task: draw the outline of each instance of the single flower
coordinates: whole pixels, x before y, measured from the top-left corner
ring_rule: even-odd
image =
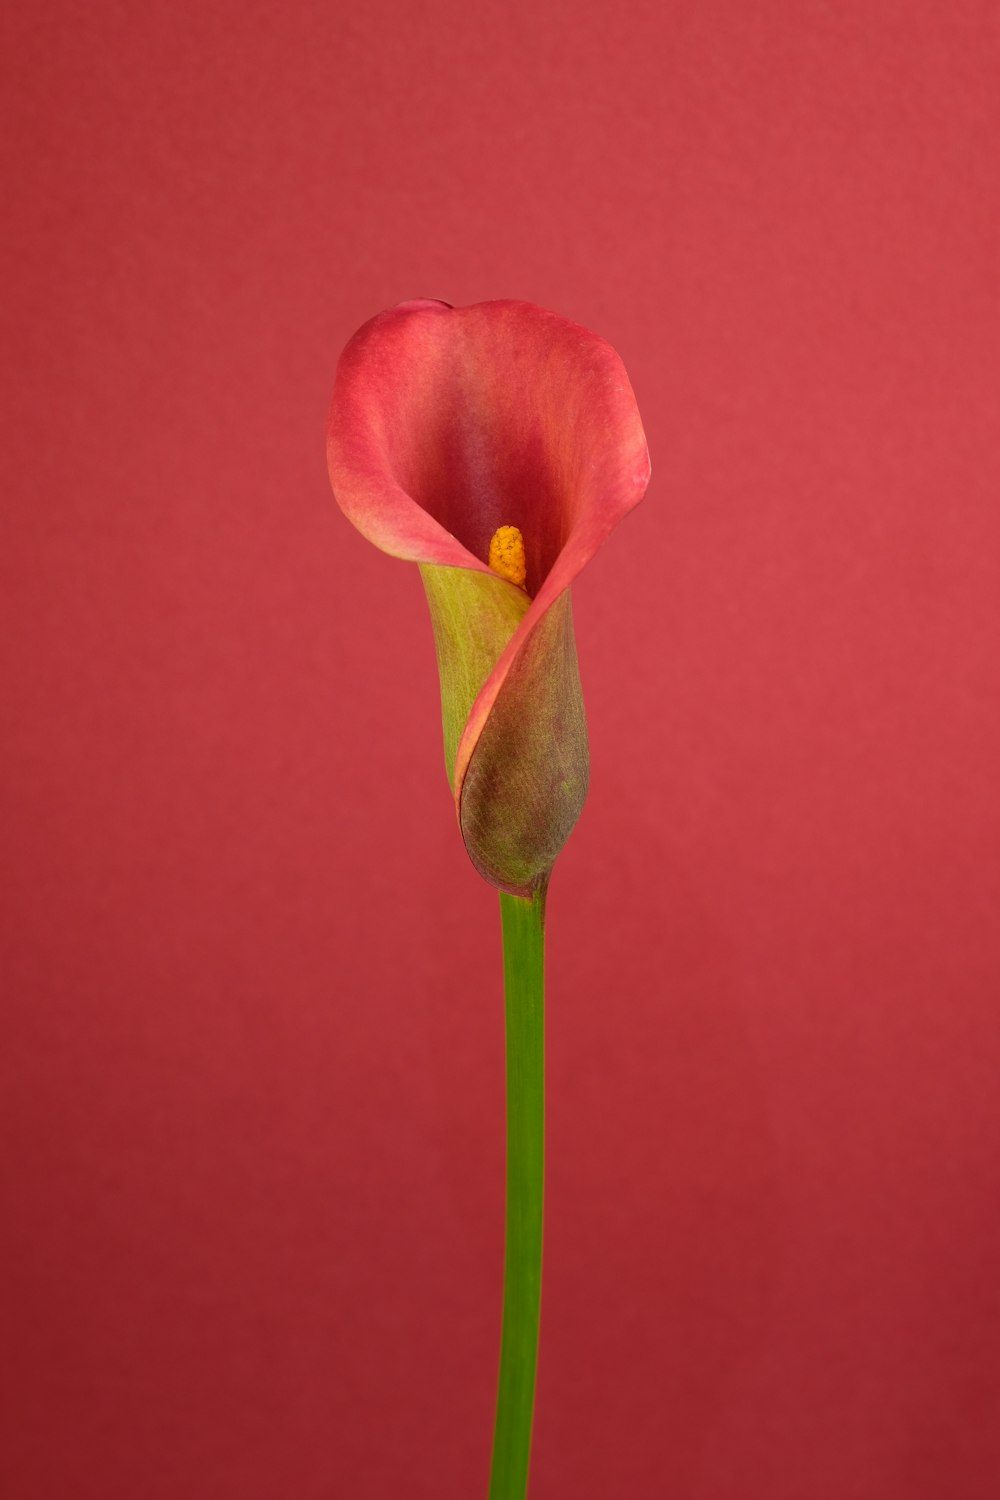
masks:
[[[571,618],[569,586],[619,520],[642,498],[649,478],[648,453],[636,404],[624,367],[612,347],[580,326],[525,302],[495,301],[457,309],[437,300],[402,303],[372,319],[351,339],[338,365],[328,430],[329,473],[336,500],[356,528],[388,554],[418,562],[428,598],[440,675],[446,764],[463,840],[479,873],[502,890],[525,898],[542,887],[585,802],[588,776],[587,737]]]

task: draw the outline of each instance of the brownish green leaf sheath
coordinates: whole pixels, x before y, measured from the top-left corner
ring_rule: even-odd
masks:
[[[514,895],[528,896],[546,880],[581,811],[587,792],[589,765],[588,744],[568,590],[562,592],[522,642],[478,736],[461,787],[454,787],[456,749],[479,693],[528,608],[528,596],[505,580],[488,574],[432,565],[420,566],[430,606],[439,665],[446,765],[457,799],[461,831],[471,859],[483,878]]]

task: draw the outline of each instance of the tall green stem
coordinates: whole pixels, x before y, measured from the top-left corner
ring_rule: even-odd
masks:
[[[544,1172],[544,934],[545,888],[528,900],[500,893],[504,961],[507,1099],[506,1241],[500,1365],[489,1500],[524,1500],[527,1491],[537,1359],[541,1284]]]

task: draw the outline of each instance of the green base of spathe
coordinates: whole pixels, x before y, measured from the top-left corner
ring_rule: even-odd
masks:
[[[542,887],[575,824],[586,799],[589,771],[587,732],[573,630],[569,589],[556,597],[523,636],[488,712],[476,701],[532,604],[525,592],[494,573],[423,564],[421,572],[430,609],[439,670],[446,767],[456,801],[462,837],[478,873],[497,888],[526,898]]]

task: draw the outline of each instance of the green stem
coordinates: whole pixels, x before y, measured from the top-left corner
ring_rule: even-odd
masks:
[[[545,888],[528,899],[500,893],[504,959],[507,1080],[507,1167],[506,1238],[502,1330],[496,1417],[489,1500],[524,1500],[527,1491],[537,1358],[541,1283],[544,1173],[544,934]]]

